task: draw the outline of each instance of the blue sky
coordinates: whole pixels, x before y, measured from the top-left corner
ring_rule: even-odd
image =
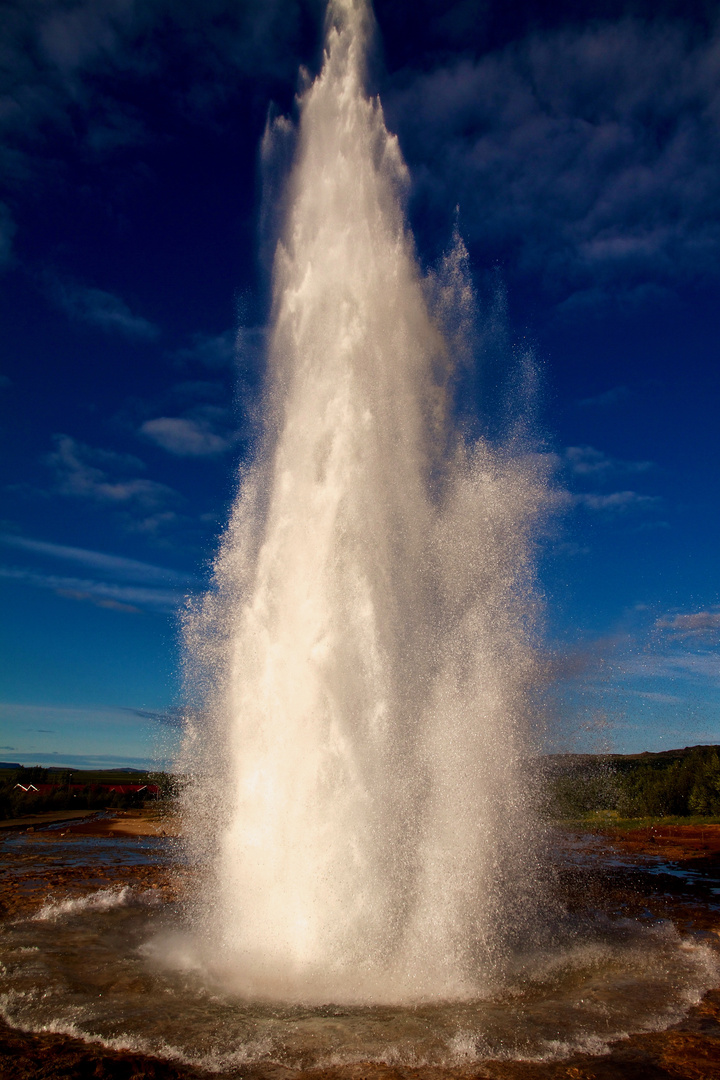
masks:
[[[281,0],[9,0],[0,15],[6,75],[0,103],[0,402],[2,429],[0,759],[44,763],[139,764],[171,755],[179,702],[178,615],[186,595],[202,588],[252,435],[268,302],[268,274],[281,162],[261,162],[259,148],[268,115],[292,111],[300,64],[317,71],[323,5]],[[720,268],[720,24],[714,4],[594,2],[571,4],[377,0],[378,39],[371,77],[412,172],[408,211],[422,265],[432,267],[448,246],[456,217],[469,250],[482,313],[478,336],[478,394],[492,401],[512,352],[531,347],[543,376],[542,430],[569,499],[542,562],[561,746],[638,751],[719,740],[718,435]]]

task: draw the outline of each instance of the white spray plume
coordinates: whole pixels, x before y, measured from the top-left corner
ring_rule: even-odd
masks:
[[[364,92],[365,44],[373,27],[367,4],[333,0],[329,10],[324,66],[304,95],[282,238],[276,253],[263,441],[242,485],[215,567],[215,589],[187,620],[188,664],[204,718],[188,726],[184,768],[197,776],[186,800],[193,842],[208,862],[194,914],[210,968],[245,995],[305,1001],[407,1001],[470,997],[496,986],[514,939],[531,936],[536,907],[537,840],[525,766],[533,748],[533,695],[540,673],[534,642],[542,614],[535,582],[535,535],[553,500],[542,456],[531,452],[518,434],[499,448],[481,440],[470,445],[452,429],[453,350],[419,269],[403,209],[409,178],[396,138],[387,132],[380,104]],[[445,303],[467,303],[471,297],[460,240],[446,264]]]

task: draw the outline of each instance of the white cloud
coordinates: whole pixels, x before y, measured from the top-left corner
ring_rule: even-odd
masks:
[[[629,490],[604,494],[594,493],[578,493],[572,496],[572,501],[577,505],[592,511],[598,511],[608,513],[622,513],[633,510],[656,508],[661,501],[660,497],[645,495]]]
[[[609,408],[626,401],[630,398],[631,394],[629,388],[623,385],[618,385],[598,394],[578,401],[577,405],[584,408],[598,408],[600,409]]]
[[[564,454],[565,459],[571,471],[578,476],[601,478],[620,473],[639,473],[646,472],[654,467],[650,461],[628,461],[615,458],[591,446],[585,445],[567,447]]]
[[[197,334],[193,336],[191,345],[178,350],[175,355],[179,361],[197,363],[210,369],[226,367],[235,363],[238,353],[238,335],[235,331],[229,330],[217,335]]]
[[[685,637],[697,637],[720,631],[720,610],[703,610],[695,612],[665,615],[659,618],[656,622],[657,629],[672,632],[674,636]],[[720,661],[717,667],[720,674]]]
[[[123,299],[104,290],[54,281],[51,287],[51,293],[60,306],[73,317],[111,332],[115,332],[132,338],[153,339],[159,335],[159,329],[146,319],[133,313]]]
[[[296,64],[294,48],[300,15],[298,0],[265,0],[260,4],[237,3],[232,0],[184,0],[181,6],[172,0],[24,0],[4,5],[0,12],[0,41],[2,81],[0,88],[0,170],[6,182],[22,193],[39,178],[57,181],[58,147],[62,158],[61,140],[95,154],[105,154],[118,146],[147,142],[155,136],[168,137],[167,125],[161,132],[153,129],[153,119],[128,101],[141,99],[143,90],[160,86],[185,120],[191,115],[206,118],[238,91],[238,82],[244,78],[294,78]],[[47,139],[52,139],[53,154],[47,155]],[[127,87],[132,80],[134,93],[128,96]]]
[[[399,128],[415,168],[417,195],[431,208],[460,203],[464,234],[492,250],[514,246],[520,269],[539,275],[557,292],[595,291],[598,298],[634,287],[638,276],[644,282],[673,282],[720,270],[720,53],[717,29],[704,37],[692,35],[685,23],[658,18],[647,22],[626,17],[534,34],[474,61],[464,56],[410,79],[404,71],[403,84],[386,103],[392,124]]]
[[[668,679],[687,678],[715,686],[720,686],[720,656],[714,651],[679,650],[674,652],[649,654],[628,661],[624,669],[627,674],[645,678],[664,678]]]
[[[86,578],[79,578],[41,573],[23,568],[0,566],[0,577],[50,590],[63,597],[92,603],[97,606],[129,613],[136,613],[143,609],[165,613],[174,611],[184,600],[185,592],[175,589],[154,589],[140,585],[118,584]]]
[[[58,491],[62,494],[135,510],[154,511],[177,501],[178,495],[174,490],[163,484],[143,477],[113,478],[108,474],[108,468],[125,470],[141,464],[134,458],[92,448],[80,443],[66,435],[59,435],[55,438],[56,450],[47,456],[47,461],[57,475]]]
[[[144,422],[140,428],[140,433],[168,452],[177,456],[196,457],[216,456],[223,453],[232,446],[233,440],[212,430],[209,424],[189,418],[175,417],[160,417]]]
[[[138,582],[173,582],[178,585],[191,585],[195,580],[191,575],[175,570],[120,556],[12,535],[0,535],[0,541],[5,545],[37,555],[80,564],[92,570],[107,574],[116,579]]]

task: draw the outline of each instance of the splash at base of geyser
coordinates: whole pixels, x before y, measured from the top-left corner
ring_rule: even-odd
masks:
[[[189,727],[182,770],[198,777],[186,800],[191,833],[204,859],[214,844],[196,912],[197,929],[224,981],[251,996],[307,1001],[386,1002],[470,999],[498,987],[515,944],[533,942],[542,924],[541,835],[533,813],[528,761],[536,748],[533,697],[542,676],[535,645],[541,613],[535,574],[535,535],[555,501],[546,461],[518,419],[502,445],[466,440],[453,427],[454,356],[463,351],[447,330],[468,321],[473,299],[460,240],[438,274],[422,279],[402,209],[408,175],[395,137],[387,133],[380,104],[364,94],[364,64],[372,16],[362,0],[332,0],[323,71],[302,97],[294,167],[288,183],[286,220],[276,255],[263,432],[253,464],[248,468],[215,567],[215,589],[188,619],[188,661],[204,722]]]

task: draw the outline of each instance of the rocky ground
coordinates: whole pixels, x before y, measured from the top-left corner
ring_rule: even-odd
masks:
[[[588,837],[567,832],[565,842],[579,857],[563,860],[557,883],[570,907],[591,905],[630,916],[644,912],[672,919],[680,929],[700,930],[720,938],[720,899],[711,889],[720,876],[720,826],[670,826],[627,831],[611,830]],[[278,1066],[246,1067],[231,1074],[249,1080],[451,1080],[614,1080],[720,1080],[720,990],[712,991],[679,1024],[663,1032],[632,1036],[617,1043],[602,1058],[579,1054],[558,1063],[488,1062],[472,1070],[407,1069],[369,1063],[336,1070],[311,1070],[301,1073]],[[173,866],[113,864],[65,865],[61,859],[53,860],[53,844],[65,834],[104,836],[176,835],[177,821],[154,810],[56,827],[50,834],[37,825],[26,837],[30,842],[9,850],[0,838],[0,919],[12,920],[30,913],[49,898],[78,895],[111,885],[134,884],[156,889],[164,899],[178,898],[187,885],[187,872]],[[150,1078],[177,1080],[210,1076],[197,1069],[49,1033],[27,1034],[0,1023],[0,1077],[16,1080],[59,1080],[63,1078]],[[673,872],[679,866],[691,870],[692,885]]]

